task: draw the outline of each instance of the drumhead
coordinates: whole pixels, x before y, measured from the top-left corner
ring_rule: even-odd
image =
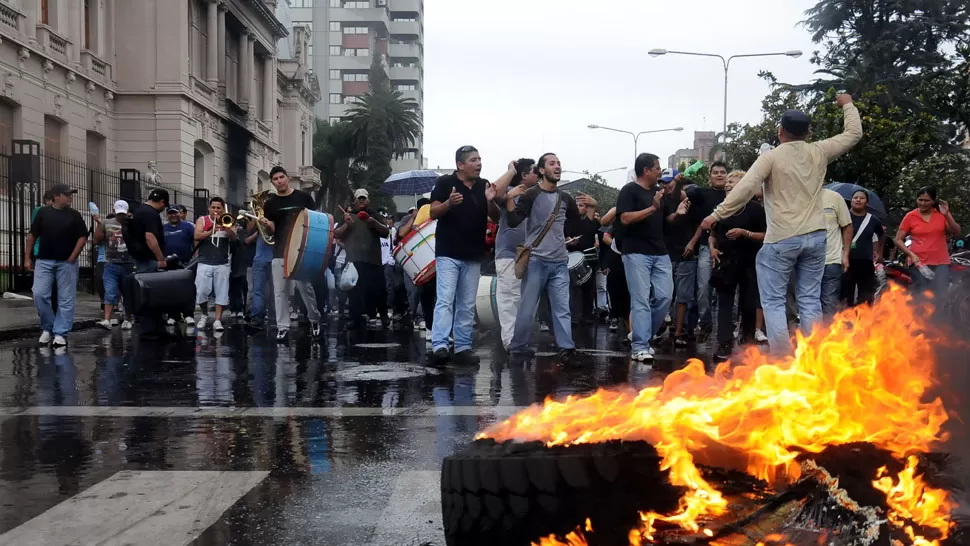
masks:
[[[571,269],[580,265],[585,262],[585,253],[578,251],[574,252],[570,252],[568,255],[568,268]]]
[[[308,225],[308,210],[303,210],[295,217],[291,231],[286,243],[283,266],[284,270],[284,276],[289,278],[299,266],[301,251],[304,245],[307,233]]]

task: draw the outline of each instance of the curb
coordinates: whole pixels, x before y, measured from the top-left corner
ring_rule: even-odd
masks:
[[[5,330],[0,330],[0,342],[11,341],[38,335],[35,333],[39,330],[39,326],[29,326],[9,329]],[[92,328],[96,326],[99,319],[76,320],[71,331],[76,332],[83,330]]]

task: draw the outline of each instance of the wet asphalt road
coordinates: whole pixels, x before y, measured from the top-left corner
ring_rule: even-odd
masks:
[[[582,363],[566,370],[556,363],[550,334],[538,334],[538,356],[530,366],[512,368],[490,348],[496,343],[487,337],[476,344],[482,363],[478,369],[428,368],[423,332],[372,330],[349,332],[333,320],[322,341],[314,345],[300,331],[288,344],[278,344],[266,333],[253,334],[236,325],[216,338],[211,332],[166,345],[140,342],[131,332],[92,330],[72,334],[67,350],[39,348],[32,338],[0,347],[0,545],[108,544],[287,545],[337,545],[442,544],[438,475],[442,459],[465,446],[480,429],[548,396],[558,397],[622,383],[646,384],[683,365],[696,349],[668,351],[651,366],[630,363],[627,347],[603,325],[575,328]]]

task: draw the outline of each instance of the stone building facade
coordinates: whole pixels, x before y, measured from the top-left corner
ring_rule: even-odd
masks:
[[[309,32],[299,29],[294,32],[281,23],[277,12],[288,7],[269,0],[0,0],[0,146],[9,152],[11,139],[30,139],[41,143],[43,155],[82,161],[89,167],[117,172],[124,168],[146,171],[147,162],[154,161],[163,184],[189,196],[198,188],[242,204],[250,192],[270,188],[268,170],[281,163],[302,188],[318,189],[320,182],[319,172],[312,167],[313,107],[320,97],[319,83],[308,68],[306,54],[281,57],[278,51],[306,51]]]

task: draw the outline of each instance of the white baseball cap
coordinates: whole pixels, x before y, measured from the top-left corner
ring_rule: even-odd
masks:
[[[119,200],[114,203],[113,208],[115,214],[127,214],[129,211],[129,205],[127,201],[123,200]]]

